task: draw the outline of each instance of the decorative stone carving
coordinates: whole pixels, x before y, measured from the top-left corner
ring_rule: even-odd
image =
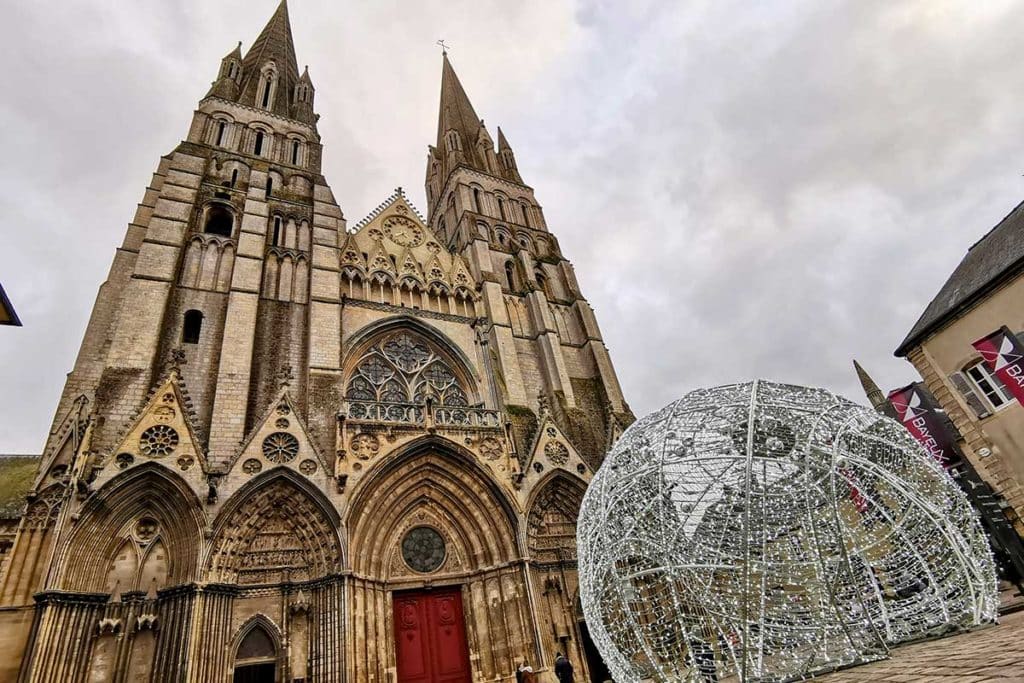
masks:
[[[502,453],[502,448],[500,442],[496,439],[492,437],[487,437],[481,441],[479,448],[481,455],[487,460],[493,461],[498,459]]]
[[[444,562],[446,554],[446,546],[443,538],[433,527],[423,526],[417,526],[410,530],[403,539],[401,545],[402,557],[411,570],[422,573],[429,573],[437,570]]]
[[[176,430],[166,424],[157,424],[146,429],[139,437],[139,448],[142,454],[155,458],[163,457],[173,452],[180,439]]]
[[[414,247],[419,246],[423,240],[423,231],[415,222],[403,216],[397,215],[393,215],[384,219],[383,224],[384,232],[392,241],[401,246]]]
[[[569,452],[567,448],[561,441],[548,441],[544,448],[545,454],[552,463],[556,465],[564,465],[568,460],[569,456]]]
[[[191,468],[195,461],[191,456],[181,456],[176,461],[178,466],[182,471],[186,471]]]
[[[379,440],[375,435],[367,433],[361,433],[354,436],[350,443],[350,450],[355,457],[364,460],[368,460],[375,456],[379,450],[380,446]]]
[[[277,464],[289,462],[297,456],[299,449],[299,444],[297,439],[291,434],[284,432],[275,432],[265,438],[262,445],[262,451],[264,456],[270,461]]]
[[[150,613],[148,614],[141,614],[136,621],[136,631],[151,630],[156,630],[158,627],[158,615]]]
[[[119,453],[115,458],[115,466],[119,469],[125,469],[131,465],[134,461],[134,457],[127,453]]]
[[[287,581],[304,581],[320,577],[337,570],[340,565],[340,550],[334,529],[321,510],[308,496],[289,482],[277,479],[259,488],[227,520],[220,535],[214,541],[210,568],[212,580],[234,582],[245,585],[272,584]]]
[[[547,564],[576,560],[576,520],[582,497],[583,485],[573,486],[567,477],[555,477],[537,496],[529,512],[527,529],[528,547],[532,558],[536,561]]]
[[[285,429],[289,428],[290,424],[289,420],[283,417],[280,417],[275,422],[275,427],[278,429]]]
[[[102,635],[116,635],[120,633],[122,629],[122,623],[121,619],[113,618],[104,618],[99,620],[97,625],[99,634]]]
[[[142,517],[136,524],[134,532],[135,537],[139,542],[144,544],[150,542],[157,534],[159,530],[159,523],[151,517]]]
[[[315,460],[309,459],[305,459],[300,463],[299,468],[302,473],[308,476],[313,474],[318,470],[318,466]]]
[[[154,419],[161,423],[167,423],[174,419],[176,412],[171,406],[162,405],[155,408],[152,413]]]
[[[251,475],[259,473],[262,469],[262,463],[258,460],[254,458],[249,458],[243,462],[242,467],[244,472]]]

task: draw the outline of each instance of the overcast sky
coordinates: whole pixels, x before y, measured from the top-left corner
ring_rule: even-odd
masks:
[[[300,69],[309,63],[325,149],[323,170],[352,226],[400,184],[422,208],[426,147],[435,135],[441,62],[435,40],[445,38],[454,67],[493,136],[500,123],[599,319],[627,398],[640,416],[695,388],[757,377],[822,386],[864,402],[850,362],[856,356],[886,390],[917,378],[911,366],[891,354],[967,249],[1024,197],[1022,142],[1024,67],[1019,48],[1024,3],[994,0],[703,2],[440,0],[427,1],[289,0]],[[0,34],[2,63],[0,197],[3,218],[0,278],[26,327],[0,329],[0,452],[40,452],[65,376],[72,366],[94,298],[159,158],[185,136],[193,109],[237,40],[247,48],[272,13],[277,0],[67,0],[6,3]]]

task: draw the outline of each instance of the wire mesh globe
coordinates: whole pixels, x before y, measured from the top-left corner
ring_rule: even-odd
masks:
[[[703,681],[733,677],[743,680],[785,680],[854,663],[884,658],[891,644],[994,620],[997,606],[994,560],[973,509],[955,483],[899,423],[824,390],[757,381],[696,391],[637,422],[623,434],[589,486],[580,511],[578,529],[581,600],[589,631],[616,681]]]

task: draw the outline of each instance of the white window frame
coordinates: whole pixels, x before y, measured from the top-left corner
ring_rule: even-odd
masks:
[[[990,371],[985,361],[982,359],[964,368],[964,374],[977,394],[992,408],[993,412],[998,412],[1013,404],[1015,400],[1000,379]],[[989,386],[987,390],[984,385]],[[994,399],[999,400],[998,404]]]

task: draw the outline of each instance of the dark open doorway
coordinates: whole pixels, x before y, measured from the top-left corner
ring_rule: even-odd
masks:
[[[611,675],[600,654],[590,636],[585,621],[580,620],[578,624],[582,644],[587,663],[587,667],[589,671],[591,683],[602,683],[613,680]]]

